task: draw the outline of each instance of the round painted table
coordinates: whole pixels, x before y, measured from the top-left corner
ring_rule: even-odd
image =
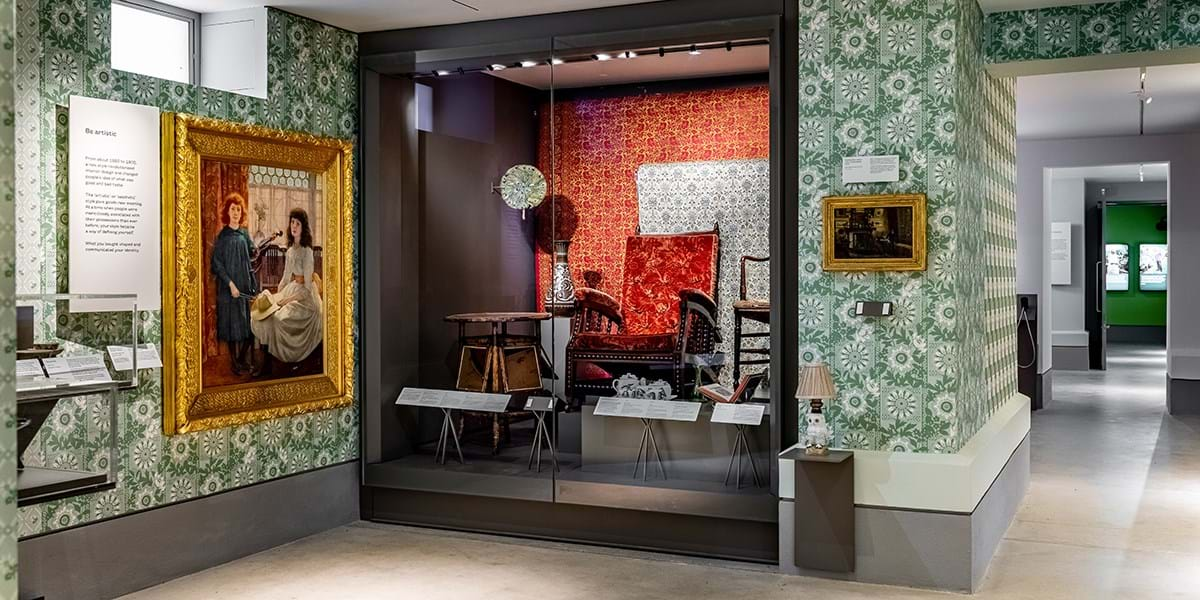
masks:
[[[443,319],[447,322],[456,323],[459,328],[458,339],[462,350],[456,386],[458,390],[491,393],[507,393],[542,389],[540,363],[543,362],[539,322],[553,318],[550,312],[477,312],[450,314]],[[502,438],[507,437],[508,421],[512,416],[511,411],[500,414],[491,414],[493,429],[492,452],[498,453]],[[513,323],[535,323],[533,336],[508,334],[508,325]],[[490,335],[467,337],[466,330],[467,325],[490,325]],[[523,374],[528,377],[517,377],[519,381],[510,381],[510,369],[519,366],[512,375]],[[505,350],[518,351],[518,355],[506,361]],[[472,357],[482,357],[482,362]],[[515,411],[524,414],[523,409]]]

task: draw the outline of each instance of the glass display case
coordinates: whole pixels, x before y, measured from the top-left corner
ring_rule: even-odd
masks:
[[[157,349],[138,345],[140,326],[136,295],[104,294],[26,294],[17,296],[18,333],[17,356],[18,504],[23,505],[115,487],[118,467],[117,446],[119,438],[117,408],[121,392],[138,386],[138,369],[157,362]],[[83,445],[85,440],[72,438],[86,436],[90,446],[101,440],[102,451],[81,459],[50,458],[41,448],[50,429],[56,446]],[[61,409],[69,403],[87,417],[86,426],[74,426],[73,419]],[[101,323],[103,327],[78,327],[85,320]]]
[[[772,359],[772,200],[780,191],[772,166],[771,64],[771,19],[692,24],[687,27],[564,36],[440,51],[389,54],[385,74],[366,83],[381,111],[368,106],[363,127],[381,132],[377,149],[381,166],[395,157],[410,186],[394,188],[401,201],[388,204],[388,171],[365,169],[367,222],[402,223],[367,239],[366,280],[378,275],[381,297],[365,299],[367,323],[378,317],[383,331],[365,336],[367,393],[363,479],[367,518],[553,537],[770,561],[777,553],[779,397],[773,397],[768,372]],[[381,110],[396,105],[416,107],[410,114]]]

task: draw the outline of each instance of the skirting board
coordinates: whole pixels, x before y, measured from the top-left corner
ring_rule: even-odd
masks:
[[[1167,403],[1168,413],[1172,415],[1200,415],[1200,380],[1174,378],[1167,377]]]
[[[1078,370],[1085,371],[1090,369],[1090,356],[1088,347],[1068,346],[1052,346],[1052,365],[1055,370]]]
[[[995,412],[985,425],[955,454],[855,451],[855,505],[884,508],[922,510],[969,514],[974,511],[988,489],[1030,430],[1030,400],[1021,394],[1016,394]],[[779,498],[790,499],[794,497],[794,467],[791,460],[780,460],[779,471],[780,477]]]
[[[1175,340],[1168,349],[1168,376],[1178,379],[1187,380],[1200,380],[1200,348],[1183,347],[1177,336]]]
[[[794,529],[803,526],[803,516],[798,521],[792,500],[779,500],[780,571],[787,574],[822,577],[872,583],[968,592],[978,590],[992,558],[1028,489],[1030,477],[1030,441],[1026,436],[1017,447],[973,511],[967,514],[952,512],[909,510],[857,505],[855,509],[855,552],[856,570],[852,573],[833,573],[800,569],[795,566]]]
[[[1080,347],[1087,348],[1090,342],[1089,332],[1085,330],[1058,330],[1051,332],[1051,346]]]
[[[19,546],[19,576],[20,598],[74,599],[81,600],[114,598],[358,520],[359,465],[358,461],[328,467],[20,541]]]
[[[1166,326],[1110,325],[1107,330],[1107,342],[1114,343],[1160,344],[1166,345]]]

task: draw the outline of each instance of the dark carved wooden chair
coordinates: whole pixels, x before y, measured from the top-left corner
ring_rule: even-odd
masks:
[[[627,237],[622,302],[599,290],[584,287],[577,290],[570,340],[566,350],[566,386],[568,395],[577,400],[586,394],[612,395],[612,379],[623,374],[622,367],[660,371],[678,397],[689,397],[697,378],[694,358],[712,354],[720,338],[716,318],[716,301],[719,238],[716,231],[699,233],[631,236]]]

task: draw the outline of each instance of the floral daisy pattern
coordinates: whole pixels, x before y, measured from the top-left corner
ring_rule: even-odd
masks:
[[[1015,394],[1015,359],[1006,348],[1015,347],[1008,325],[1015,287],[1015,243],[1014,148],[1015,104],[1012,81],[993,79],[984,72],[984,17],[973,0],[934,1],[800,0],[801,39],[800,60],[800,216],[816,220],[824,195],[884,193],[910,190],[927,194],[929,262],[925,273],[828,273],[821,270],[821,235],[811,224],[800,223],[799,325],[801,361],[826,360],[831,366],[840,395],[829,404],[828,416],[840,446],[857,449],[953,453],[983,425],[998,402]],[[872,153],[900,155],[902,179],[896,184],[842,184],[839,175],[842,156]],[[1036,47],[1039,21],[1022,17],[1008,20],[1013,48]],[[852,315],[855,301],[880,298],[892,299],[897,313],[888,319],[865,319]],[[1078,19],[1066,18],[1067,30],[1052,29],[1056,38],[1079,35]],[[955,309],[959,306],[988,306],[965,315]],[[979,358],[961,359],[967,352]]]
[[[65,215],[56,199],[65,186],[67,112],[63,108],[72,94],[155,105],[162,109],[267,124],[273,127],[351,138],[358,133],[357,35],[277,10],[268,10],[268,96],[266,100],[111,70],[109,52],[110,13],[108,1],[32,0],[16,6],[16,43],[0,46],[9,59],[0,66],[11,73],[14,59],[33,78],[21,81],[23,97],[14,103],[11,77],[0,77],[0,94],[9,93],[5,106],[15,106],[17,123],[34,122],[37,126],[16,136],[18,179],[35,182],[17,193],[15,203],[0,204],[6,210],[36,215],[31,232],[18,225],[17,235],[32,237],[37,248],[15,285],[27,292],[62,290],[66,280]],[[20,535],[33,535],[213,493],[357,458],[358,413],[356,407],[232,428],[171,437],[162,436],[162,386],[160,369],[143,371],[139,388],[123,395],[119,407],[119,482],[114,490],[19,508],[19,518],[3,519],[20,525]],[[108,423],[94,401],[62,402],[24,455],[25,463],[94,469],[107,467]],[[104,313],[92,316],[61,314],[47,322],[47,331],[81,343],[108,338],[130,326],[127,319]],[[142,340],[161,344],[161,314],[144,312]],[[12,305],[13,276],[0,270],[0,313]],[[0,578],[0,592],[15,579],[15,543],[9,561],[6,546],[0,546],[0,561],[11,577]],[[0,0],[0,32],[15,30],[1,15],[13,13],[13,2]],[[0,364],[0,386],[10,393],[12,365]],[[0,228],[0,240],[12,249],[13,228]],[[11,119],[0,123],[0,128],[13,140]],[[5,497],[16,499],[10,483]],[[13,185],[0,179],[0,190]],[[0,323],[15,322],[11,314]],[[11,213],[0,222],[13,222]]]
[[[1123,0],[1116,2],[1098,3],[996,13],[987,16],[985,48],[988,62],[999,63],[1175,49],[1200,46],[1200,9],[1193,0]]]

